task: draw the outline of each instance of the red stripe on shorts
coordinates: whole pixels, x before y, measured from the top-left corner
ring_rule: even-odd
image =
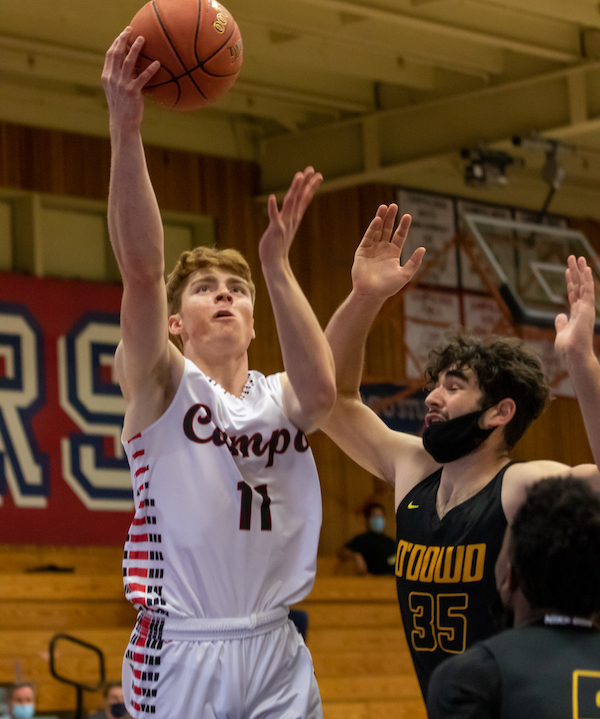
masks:
[[[148,540],[148,535],[147,533],[145,534],[130,534],[130,538],[129,536],[130,541],[135,543],[138,542],[147,542]]]
[[[128,571],[127,572],[128,576],[134,576],[147,577],[148,575],[148,568],[131,567],[126,570]]]
[[[130,551],[128,554],[128,558],[132,560],[148,560],[149,556],[149,552],[147,551]]]

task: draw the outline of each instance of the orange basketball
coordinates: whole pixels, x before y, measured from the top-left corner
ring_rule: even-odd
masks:
[[[241,69],[243,49],[241,34],[237,25],[231,14],[217,0],[151,0],[143,6],[130,23],[132,29],[130,44],[141,34],[146,40],[137,62],[137,71],[142,71],[154,60],[160,61],[161,67],[144,88],[145,93],[164,107],[179,110],[194,110],[205,106],[221,97],[234,83]]]

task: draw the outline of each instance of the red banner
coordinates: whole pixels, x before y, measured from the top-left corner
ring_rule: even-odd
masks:
[[[0,273],[0,543],[70,545],[119,545],[124,541],[133,508],[128,466],[120,442],[124,402],[113,376],[113,354],[120,337],[119,318],[121,291],[120,286],[80,281],[35,278]]]

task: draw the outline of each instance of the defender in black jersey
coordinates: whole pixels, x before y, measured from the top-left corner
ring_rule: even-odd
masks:
[[[425,250],[419,247],[402,267],[399,257],[410,226],[411,216],[405,215],[394,233],[397,205],[381,206],[357,249],[352,270],[353,290],[333,316],[326,331],[335,358],[338,395],[334,411],[322,429],[352,458],[369,472],[395,485],[398,544],[396,566],[398,594],[407,639],[424,697],[432,669],[446,658],[460,654],[476,640],[492,635],[498,627],[499,600],[493,579],[493,570],[506,526],[524,500],[527,488],[544,477],[575,475],[600,488],[600,472],[595,464],[572,467],[555,461],[511,462],[509,453],[531,422],[543,411],[549,392],[538,358],[515,338],[492,337],[480,339],[457,335],[447,346],[432,350],[425,378],[432,390],[425,401],[428,409],[423,438],[393,431],[361,400],[359,392],[366,339],[371,325],[386,299],[405,287],[420,266]],[[555,348],[566,366],[575,389],[596,463],[600,463],[600,368],[593,349],[595,312],[593,276],[584,258],[570,257],[566,275],[571,314],[557,316]]]
[[[502,606],[496,590],[494,568],[507,524],[501,501],[502,481],[509,463],[481,490],[440,518],[436,510],[436,497],[439,489],[441,469],[412,489],[399,505],[397,511],[397,540],[396,576],[398,599],[408,644],[422,689],[425,697],[427,679],[443,659],[462,652],[476,641],[488,637],[502,629]]]
[[[543,480],[534,487],[507,532],[498,564],[497,579],[503,602],[514,615],[515,627],[474,646],[464,654],[450,659],[434,671],[429,688],[428,711],[430,719],[562,719],[566,717],[592,718],[600,716],[600,631],[592,624],[592,616],[600,611],[600,497],[580,480]]]

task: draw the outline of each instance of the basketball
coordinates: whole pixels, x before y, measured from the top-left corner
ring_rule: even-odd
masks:
[[[201,108],[216,101],[234,84],[241,68],[243,47],[240,31],[232,15],[217,0],[151,0],[139,10],[130,23],[132,28],[130,45],[140,34],[146,39],[135,68],[140,72],[156,59],[161,63],[161,67],[144,88],[145,94],[164,107],[177,110],[192,110]]]

